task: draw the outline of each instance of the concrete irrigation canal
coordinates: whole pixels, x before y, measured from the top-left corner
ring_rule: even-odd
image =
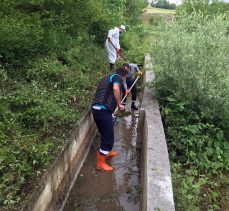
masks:
[[[88,156],[73,187],[67,202],[64,208],[64,211],[73,211],[78,210],[83,211],[96,210],[103,211],[112,210],[116,211],[123,210],[130,210],[135,211],[139,210],[140,206],[140,150],[136,149],[137,137],[137,133],[138,113],[134,112],[122,118],[119,124],[115,126],[115,144],[113,149],[119,153],[118,155],[110,159],[111,164],[115,170],[111,172],[103,172],[95,170],[95,154],[98,147],[98,138],[94,140]]]
[[[27,211],[57,211],[61,210],[68,211],[105,211],[109,210],[114,211],[146,211],[175,211],[174,204],[169,160],[166,142],[158,104],[153,91],[146,86],[142,94],[141,107],[139,111],[132,111],[127,107],[126,115],[123,116],[119,124],[115,126],[115,141],[114,148],[119,154],[109,160],[114,169],[112,172],[103,172],[95,170],[95,153],[98,147],[99,141],[97,134],[97,130],[90,111],[78,124],[63,152],[56,160],[44,176],[39,186],[32,196],[29,202],[23,209]],[[144,83],[146,84],[154,79],[150,57],[151,56],[147,55],[144,62],[145,74]]]

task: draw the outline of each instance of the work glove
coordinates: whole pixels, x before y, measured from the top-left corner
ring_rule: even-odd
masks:
[[[144,74],[139,70],[137,74],[138,76],[142,76]]]

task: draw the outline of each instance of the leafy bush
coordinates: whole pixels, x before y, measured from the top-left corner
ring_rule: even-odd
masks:
[[[153,25],[157,26],[161,24],[162,24],[162,21],[163,23],[165,18],[160,16],[152,16],[151,18],[150,16],[149,22],[152,26]]]
[[[228,50],[229,38],[227,32],[228,15],[219,15],[215,17],[209,17],[199,13],[193,13],[189,16],[179,16],[176,21],[154,27],[158,33],[154,33],[154,40],[152,40],[154,66],[155,72],[155,84],[161,107],[161,113],[163,118],[171,162],[172,162],[173,184],[175,196],[176,210],[221,210],[220,200],[228,197],[219,192],[223,182],[220,181],[222,177],[228,178],[227,175],[229,163],[228,155],[229,153],[228,135],[229,115],[228,111],[229,105],[228,97],[229,89],[229,80],[228,71],[229,67]],[[229,179],[223,179],[228,182]]]
[[[6,17],[0,19],[0,25],[1,29],[0,34],[1,39],[0,40],[0,47],[1,63],[3,64],[8,63],[16,65],[21,65],[30,59],[38,54],[41,54],[44,49],[42,45],[42,40],[44,35],[44,31],[41,26],[39,19],[35,16],[30,20],[25,17],[17,16],[12,18]]]
[[[174,95],[176,100],[184,102],[188,102],[192,109],[197,112],[203,112],[207,118],[219,119],[223,120],[223,125],[219,127],[226,127],[229,119],[228,110],[229,103],[228,99],[229,87],[227,70],[229,65],[227,56],[229,40],[226,34],[227,26],[227,16],[221,15],[211,20],[201,15],[193,15],[190,17],[184,16],[172,24],[168,24],[161,30],[160,39],[157,39],[153,46],[155,54],[153,56],[157,64],[161,64],[156,67],[158,69],[156,85],[158,90],[162,96]]]
[[[121,41],[121,46],[123,46],[124,50],[124,55],[127,54],[126,59],[131,63],[138,63],[136,64],[142,63],[143,59],[143,57],[149,50],[149,45],[147,45],[150,35],[149,37],[150,32],[141,25],[136,25],[134,26],[129,26],[128,28],[128,32],[126,33]]]
[[[229,11],[229,5],[227,2],[215,1],[209,3],[209,1],[199,0],[201,1],[196,1],[184,0],[182,4],[176,7],[176,13],[179,14],[184,13],[188,14],[195,13],[202,13],[206,15],[211,16],[217,15],[223,13],[228,13]]]
[[[229,145],[224,136],[223,130],[217,127],[210,123],[206,122],[204,124],[204,118],[194,111],[189,109],[189,103],[179,102],[169,96],[166,100],[161,101],[163,107],[161,111],[162,115],[164,119],[164,123],[166,130],[168,146],[170,152],[170,156],[174,163],[175,162],[182,163],[187,165],[196,166],[201,170],[206,170],[216,174],[228,169],[229,163],[228,155],[229,151]]]
[[[36,137],[30,136],[18,136],[19,139],[12,139],[9,147],[8,140],[5,140],[3,143],[1,140],[0,158],[1,170],[0,168],[1,177],[0,182],[1,186],[0,191],[0,203],[11,207],[12,205],[21,200],[25,193],[28,193],[31,186],[32,185],[26,182],[28,177],[32,177],[40,175],[43,170],[42,169],[48,166],[49,163],[52,158],[49,154],[53,144],[48,142],[41,143],[37,146]]]
[[[189,167],[184,168],[181,164],[172,163],[171,170],[173,175],[172,179],[173,185],[174,197],[176,210],[185,210],[190,211],[197,210],[195,211],[204,210],[224,210],[220,206],[221,201],[225,196],[221,197],[220,189],[226,184],[228,184],[228,181],[225,175],[220,175],[215,178],[209,175],[202,174],[195,168],[187,168]]]

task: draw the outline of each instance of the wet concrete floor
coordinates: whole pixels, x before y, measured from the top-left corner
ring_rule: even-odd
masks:
[[[63,210],[68,211],[138,211],[140,206],[140,150],[138,150],[136,146],[137,138],[137,126],[139,113],[135,111],[136,112],[129,112],[129,114],[120,118],[120,123],[115,126],[115,142],[113,150],[118,152],[119,154],[113,158],[109,158],[107,162],[113,166],[115,170],[111,172],[103,172],[95,170],[95,154],[99,144],[99,136],[95,139],[92,145],[88,156],[86,159],[84,164],[74,185]]]

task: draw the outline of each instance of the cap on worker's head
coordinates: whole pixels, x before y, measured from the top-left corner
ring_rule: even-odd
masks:
[[[128,72],[128,71],[123,68],[120,67],[116,69],[116,73],[122,76],[126,76]]]
[[[123,63],[122,67],[126,70],[128,70],[130,67],[131,66],[127,63]]]
[[[127,31],[125,29],[125,26],[124,25],[120,25],[119,28],[125,30],[123,31]]]

